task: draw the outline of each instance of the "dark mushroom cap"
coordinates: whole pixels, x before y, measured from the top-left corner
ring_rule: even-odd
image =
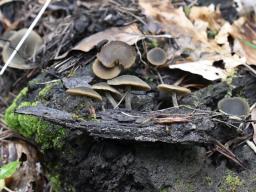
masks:
[[[165,51],[161,48],[157,48],[159,47],[155,48],[154,48],[148,51],[147,55],[147,59],[152,65],[159,66],[165,64],[167,60],[167,55]]]
[[[106,67],[108,68],[112,68],[116,66],[117,64],[121,66],[123,67],[121,68],[127,69],[131,67],[135,63],[136,57],[136,52],[134,48],[126,43],[121,41],[111,41],[111,42],[102,47],[101,51],[97,54],[97,57],[102,64]]]
[[[15,34],[17,32],[13,31],[9,31],[5,32],[2,36],[0,40],[0,47],[4,47],[4,45],[8,42],[9,38]]]
[[[146,91],[149,91],[151,88],[148,84],[141,79],[135,76],[131,75],[121,75],[123,76],[119,76],[113,79],[107,81],[108,84],[111,85],[122,86],[120,85],[124,86],[123,85],[131,86],[131,87]]]
[[[102,99],[101,95],[96,92],[96,91],[91,88],[85,87],[78,87],[74,88],[70,88],[65,91],[71,95],[80,96],[85,96],[93,98],[98,100],[102,100]]]
[[[25,63],[27,59],[31,58],[38,50],[42,45],[43,44],[43,40],[42,39],[36,32],[32,31],[23,44],[16,55],[15,56],[9,66],[10,67],[21,69],[30,69],[36,67]],[[20,30],[10,37],[9,40],[11,42],[6,43],[3,49],[2,55],[3,57],[3,61],[7,63],[7,61],[14,50],[27,31],[27,29],[25,28]]]
[[[92,88],[95,90],[104,91],[108,91],[110,92],[121,96],[121,94],[118,90],[113,87],[109,85],[105,82],[99,82],[101,83],[97,83],[93,85],[92,84]]]
[[[119,66],[116,66],[112,68],[107,68],[102,65],[98,59],[97,59],[93,62],[92,66],[92,70],[94,74],[98,77],[102,79],[111,79],[118,76],[120,74],[121,70]]]
[[[245,99],[238,97],[235,97],[231,98],[225,98],[219,101],[218,104],[218,109],[222,112],[229,115],[240,116],[245,116],[249,115],[250,108],[248,103]]]
[[[184,94],[188,94],[192,92],[189,89],[182,87],[174,85],[163,84],[159,84],[161,85],[157,85],[159,86],[157,87],[159,91],[167,93],[174,93],[183,95]]]

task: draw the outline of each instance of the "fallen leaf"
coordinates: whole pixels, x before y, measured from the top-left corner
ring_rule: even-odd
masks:
[[[240,45],[240,46],[237,50],[237,52],[240,52],[240,55],[246,57],[246,60],[247,64],[254,65],[256,65],[256,46],[255,42],[256,36],[256,21],[251,19],[243,17],[236,21],[235,21],[232,27],[233,27],[231,33],[234,38],[239,41]]]
[[[115,41],[121,41],[125,42],[130,45],[132,45],[136,43],[138,41],[144,38],[144,37],[140,30],[139,29],[137,24],[133,24],[123,27],[116,27],[110,28],[104,31],[100,32],[99,32],[88,37],[87,37],[78,43],[72,50],[77,50],[85,52],[87,52],[89,51],[99,43],[104,40]]]
[[[190,12],[189,17],[191,21],[195,22],[199,20],[206,22],[209,29],[213,31],[219,31],[221,27],[225,22],[221,15],[221,11],[220,13],[219,9],[215,10],[215,7],[212,3],[210,6],[206,7],[199,7],[195,6],[190,9]]]
[[[176,43],[180,50],[176,51],[176,53],[188,52],[189,56],[181,61],[177,59],[176,63],[169,66],[170,69],[179,69],[203,76],[205,78],[212,81],[218,79],[225,78],[229,70],[245,62],[244,54],[233,54],[228,39],[228,37],[232,28],[230,24],[224,21],[218,9],[215,10],[213,6],[207,7],[192,7],[190,11],[189,18],[186,16],[182,8],[174,8],[169,0],[159,0],[153,1],[143,0],[139,0],[139,3],[148,19],[152,20],[162,27],[165,33],[167,33],[174,37]],[[208,38],[208,30],[210,29],[217,32],[215,38]],[[225,65],[224,68],[217,67],[213,64],[218,61],[222,61]]]
[[[256,107],[254,107],[251,112],[251,120],[254,121],[256,121]],[[254,122],[252,124],[254,132],[253,137],[253,141],[256,145],[256,123]]]
[[[215,58],[211,60],[202,60],[193,62],[183,63],[181,64],[169,65],[170,70],[171,69],[178,69],[202,76],[203,77],[208,80],[213,81],[220,79],[224,79],[229,73],[232,69],[236,67],[245,62],[245,58],[240,58],[234,55],[235,56],[229,57],[225,57],[221,59],[221,57],[217,59],[218,58]],[[215,61],[222,61],[225,68],[213,66]]]

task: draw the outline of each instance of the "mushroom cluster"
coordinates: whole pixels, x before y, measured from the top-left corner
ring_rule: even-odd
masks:
[[[101,50],[97,55],[97,59],[93,62],[92,66],[92,70],[94,74],[98,77],[102,79],[111,79],[118,76],[121,72],[123,70],[131,68],[135,63],[136,57],[136,52],[134,48],[126,43],[121,41],[112,41],[107,44],[103,46]]]
[[[19,50],[19,53],[15,55],[15,56],[12,61],[9,65],[9,67],[20,69],[30,69],[36,67],[36,66],[29,64],[26,63],[26,60],[34,56],[35,54],[43,44],[43,40],[42,39],[36,32],[32,31]],[[15,48],[23,37],[27,31],[29,29],[24,28],[16,32],[10,32],[6,33],[4,39],[7,40],[3,45],[3,49],[2,53],[3,61],[6,63]]]

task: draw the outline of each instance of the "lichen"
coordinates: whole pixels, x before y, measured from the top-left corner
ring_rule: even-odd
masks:
[[[220,190],[218,191],[223,192],[237,192],[239,187],[241,187],[243,185],[243,181],[236,175],[233,173],[231,172],[227,174],[224,178],[224,180],[221,186],[220,185]]]
[[[66,137],[68,130],[58,125],[55,125],[44,120],[38,117],[37,117],[30,115],[19,114],[15,113],[15,110],[24,107],[35,106],[39,103],[35,102],[27,102],[29,101],[20,102],[21,99],[26,97],[27,93],[27,88],[23,89],[7,110],[6,109],[5,116],[5,121],[9,127],[15,130],[19,133],[25,137],[34,139],[41,147],[42,150],[46,150],[52,148],[57,149],[61,149],[63,145],[64,141],[65,136]]]

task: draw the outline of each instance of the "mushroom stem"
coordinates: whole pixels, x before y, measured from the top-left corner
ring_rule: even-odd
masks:
[[[132,110],[131,102],[132,98],[132,96],[130,92],[131,91],[131,87],[129,85],[127,88],[127,93],[125,99],[125,105],[126,109],[131,110]]]
[[[177,96],[176,93],[173,93],[171,94],[172,98],[173,106],[175,107],[179,107],[177,100]]]
[[[105,95],[108,100],[112,106],[114,108],[118,108],[117,103],[110,93],[106,92],[108,93],[105,93]]]

